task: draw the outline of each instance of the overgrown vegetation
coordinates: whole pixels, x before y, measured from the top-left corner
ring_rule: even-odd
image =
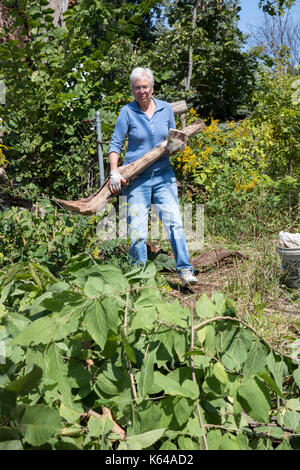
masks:
[[[11,27],[0,34],[0,74],[6,85],[6,106],[0,106],[1,127],[0,162],[11,182],[2,191],[31,201],[31,210],[18,207],[6,208],[0,214],[0,450],[36,449],[191,450],[300,449],[299,292],[284,285],[276,248],[279,230],[300,231],[299,206],[299,70],[285,69],[286,51],[272,64],[255,50],[242,52],[243,37],[237,26],[238,9],[232,0],[202,2],[195,23],[191,22],[194,0],[172,2],[152,1],[81,0],[65,14],[65,26],[53,26],[53,13],[46,0],[2,0],[9,9]],[[94,117],[95,109],[101,110],[103,140],[109,141],[120,107],[131,99],[124,78],[134,66],[151,66],[155,73],[155,96],[171,102],[185,98],[189,106],[187,125],[201,117],[206,120],[206,130],[190,141],[182,153],[174,155],[172,163],[178,178],[181,203],[205,204],[205,251],[223,245],[249,253],[249,259],[241,263],[234,262],[226,274],[219,266],[196,271],[200,280],[199,291],[182,291],[174,281],[173,262],[167,243],[162,243],[166,253],[143,267],[132,267],[128,259],[127,239],[102,240],[96,230],[104,214],[85,218],[62,211],[51,198],[78,199],[97,189],[96,178],[86,178],[97,164],[94,131],[89,120],[89,132],[82,138],[83,120]],[[272,15],[292,4],[293,0],[259,1],[264,10]],[[193,65],[190,86],[186,86],[187,66]],[[222,288],[209,288],[217,278]]]
[[[195,304],[194,310],[183,308],[177,300],[166,299],[156,284],[154,264],[125,273],[112,265],[94,263],[86,256],[79,255],[69,260],[60,278],[56,278],[43,265],[36,263],[20,263],[13,265],[1,277],[1,337],[6,349],[6,363],[2,365],[1,404],[2,423],[0,447],[10,449],[161,449],[299,449],[299,399],[294,398],[299,392],[299,365],[272,348],[236,316],[234,306],[226,301],[222,294],[214,294],[211,301],[204,293]],[[108,408],[115,420],[104,413]]]

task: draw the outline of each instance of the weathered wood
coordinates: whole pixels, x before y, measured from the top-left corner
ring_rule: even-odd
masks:
[[[188,108],[186,103],[183,99],[182,101],[180,101],[172,103],[171,104],[174,115],[178,115],[183,114],[188,112]]]
[[[114,195],[111,192],[108,186],[108,180],[106,180],[101,188],[95,193],[88,198],[75,201],[71,201],[56,199],[55,201],[63,207],[77,213],[84,215],[91,215],[103,209],[111,200]],[[143,156],[137,160],[127,165],[122,166],[117,168],[119,172],[127,181],[129,185],[134,178],[145,170],[161,157],[164,154],[168,152],[167,148],[170,139],[166,139]],[[181,135],[181,142],[199,133],[205,128],[205,124],[203,120],[200,120],[195,123],[179,131],[170,129],[169,136],[179,138]]]

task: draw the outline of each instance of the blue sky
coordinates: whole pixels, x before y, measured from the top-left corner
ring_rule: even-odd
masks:
[[[264,14],[262,10],[258,6],[259,0],[239,0],[241,8],[240,15],[239,28],[245,33],[249,33],[249,25],[259,26],[263,21]],[[291,11],[293,15],[292,16],[294,20],[300,22],[300,0],[296,0],[295,5],[293,6]]]

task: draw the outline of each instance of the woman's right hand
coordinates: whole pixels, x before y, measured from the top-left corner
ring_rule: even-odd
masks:
[[[121,184],[128,182],[123,177],[118,171],[119,170],[111,170],[109,179],[108,184],[111,191],[113,193],[121,191]]]

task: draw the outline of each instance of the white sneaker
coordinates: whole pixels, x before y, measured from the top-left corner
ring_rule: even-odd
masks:
[[[197,284],[198,280],[197,279],[189,269],[185,269],[181,271],[181,276],[182,285],[183,287],[187,285],[188,284],[192,285]]]

